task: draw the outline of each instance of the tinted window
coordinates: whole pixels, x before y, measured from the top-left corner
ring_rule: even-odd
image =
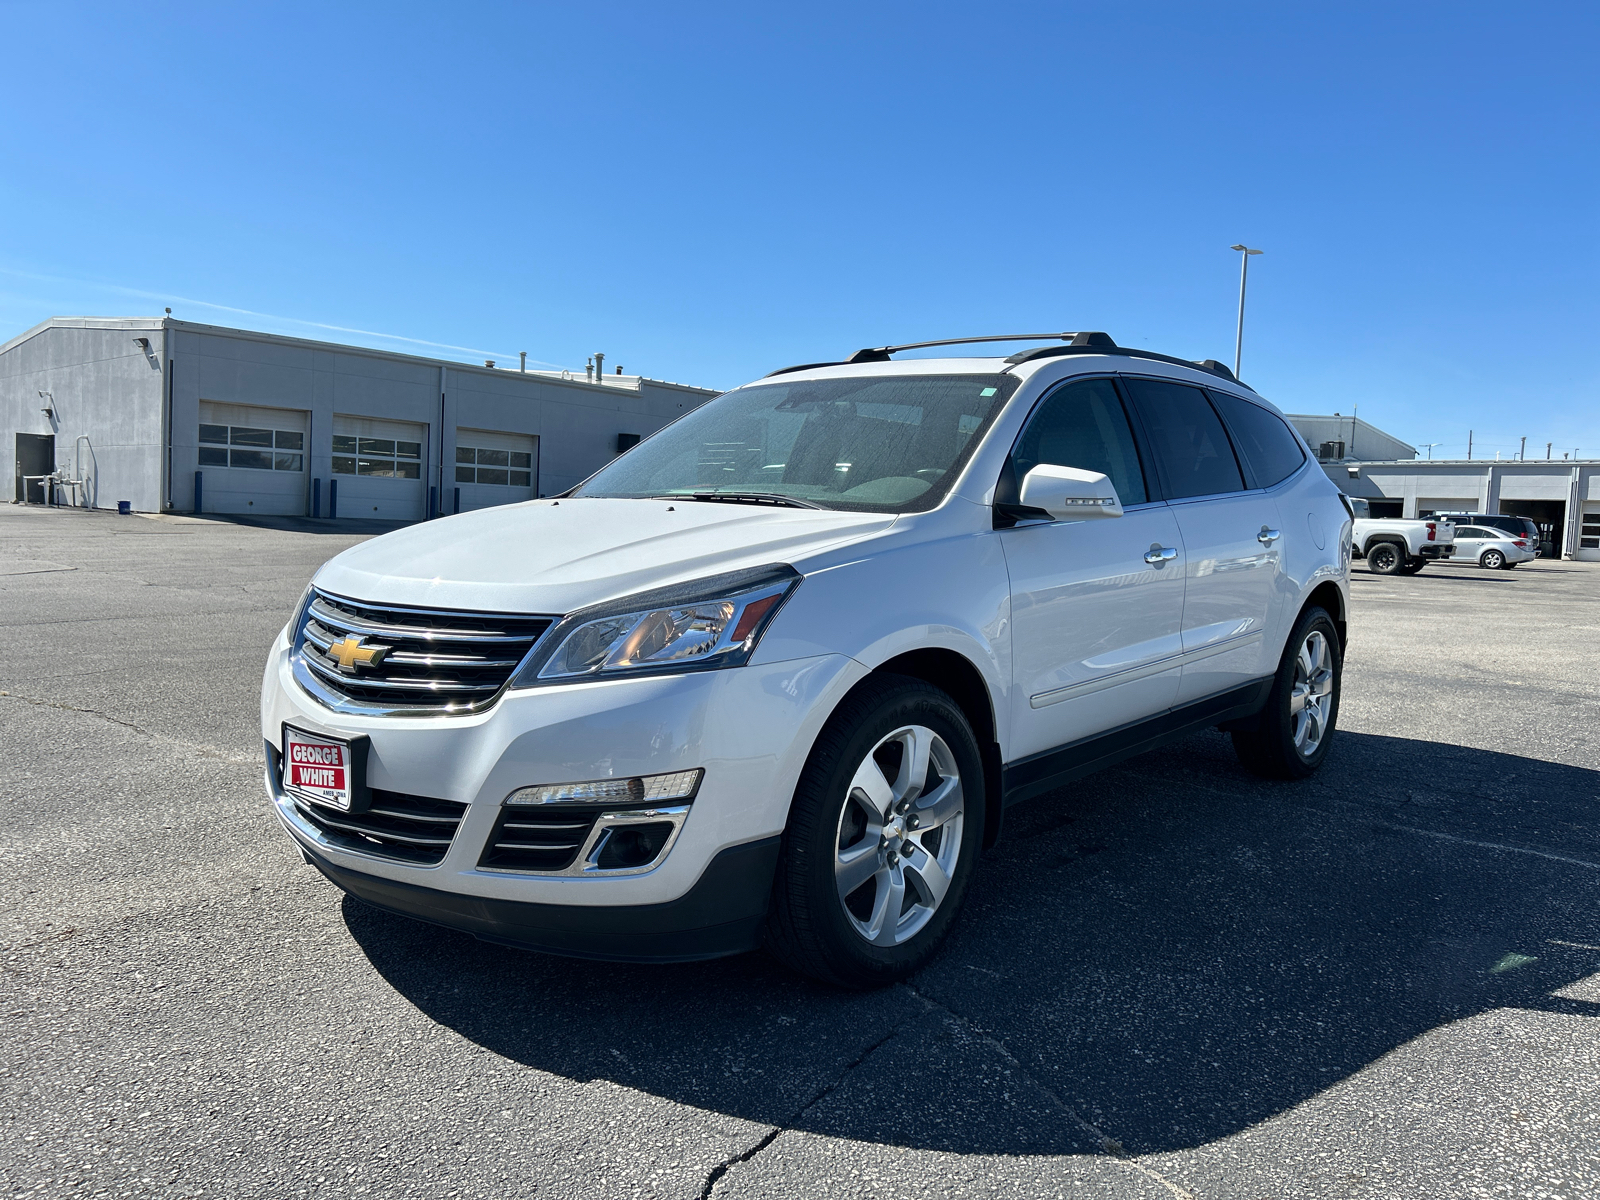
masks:
[[[1126,414],[1112,382],[1104,379],[1075,383],[1051,393],[1031,419],[1012,454],[1018,485],[1029,470],[1041,464],[1071,467],[1104,473],[1111,481],[1123,505],[1143,503],[1148,497]]]
[[[698,407],[609,464],[574,492],[573,496],[650,497],[724,493],[789,496],[819,507],[855,511],[923,512],[934,507],[957,478],[992,421],[1020,382],[1010,374],[875,376],[767,382],[735,390]]]
[[[1455,535],[1457,539],[1479,539],[1488,536],[1487,532],[1479,527],[1467,526],[1458,526],[1455,531]]]
[[[1126,381],[1138,405],[1156,458],[1160,465],[1168,497],[1173,499],[1243,490],[1244,481],[1221,423],[1202,391],[1196,388],[1146,379],[1130,379]]]
[[[1266,409],[1247,400],[1224,393],[1213,392],[1211,396],[1227,421],[1239,451],[1251,469],[1256,487],[1270,487],[1282,481],[1299,468],[1304,461],[1304,454],[1296,437],[1279,417]]]

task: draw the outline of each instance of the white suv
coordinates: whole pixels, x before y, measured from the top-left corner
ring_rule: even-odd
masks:
[[[766,945],[800,971],[846,986],[872,986],[902,977],[930,958],[956,918],[981,850],[999,837],[1003,808],[1208,725],[1229,729],[1244,765],[1267,777],[1304,778],[1325,758],[1337,717],[1352,527],[1337,491],[1278,412],[1221,368],[1120,347],[1096,332],[1006,357],[891,360],[896,346],[779,372],[705,403],[563,495],[422,524],[355,546],[324,565],[267,660],[261,708],[270,798],[306,858],[339,886],[373,905],[506,943],[569,955],[638,960],[706,959]]]

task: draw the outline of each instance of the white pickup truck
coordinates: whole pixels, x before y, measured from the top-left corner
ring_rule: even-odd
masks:
[[[1352,552],[1355,557],[1365,558],[1369,571],[1380,574],[1416,574],[1430,561],[1450,558],[1454,553],[1455,525],[1447,518],[1421,519],[1371,518],[1368,501],[1348,496],[1343,498],[1353,517]]]

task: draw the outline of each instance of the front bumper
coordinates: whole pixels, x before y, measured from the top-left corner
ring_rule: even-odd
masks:
[[[341,887],[376,904],[497,940],[573,954],[633,957],[704,957],[704,953],[679,947],[685,913],[736,926],[750,915],[719,916],[719,906],[693,900],[702,884],[720,894],[713,868],[728,850],[749,870],[748,846],[769,841],[783,832],[796,781],[823,721],[867,670],[847,655],[830,655],[692,674],[616,680],[510,691],[483,713],[445,717],[371,717],[335,713],[318,704],[291,677],[287,636],[280,635],[266,665],[261,703],[262,737],[280,750],[283,722],[337,736],[369,737],[368,783],[373,788],[467,805],[448,849],[436,864],[412,863],[332,843],[298,813],[269,766],[265,784],[280,820],[308,858]],[[529,785],[660,774],[698,768],[706,773],[675,840],[657,863],[638,873],[568,875],[488,869],[478,865],[508,793]],[[653,928],[663,945],[626,948],[622,933]],[[711,940],[715,946],[748,948],[748,931],[724,930]],[[758,889],[763,914],[770,871]],[[555,909],[574,910],[570,920],[551,917]],[[520,919],[509,906],[527,906]]]
[[[306,858],[339,888],[376,908],[472,934],[482,940],[572,957],[641,962],[676,962],[708,959],[754,950],[761,942],[781,838],[775,836],[719,851],[690,891],[676,900],[654,905],[582,907],[487,899],[385,878],[339,867],[317,852],[306,851]]]

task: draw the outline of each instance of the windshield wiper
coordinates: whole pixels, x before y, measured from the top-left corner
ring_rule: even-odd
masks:
[[[673,499],[688,499],[707,502],[721,502],[779,506],[818,510],[825,510],[825,506],[803,499],[782,494],[759,492],[738,492],[702,491],[689,494],[660,498]]]

